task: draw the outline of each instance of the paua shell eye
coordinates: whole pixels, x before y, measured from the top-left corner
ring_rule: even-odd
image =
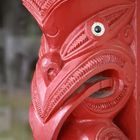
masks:
[[[101,36],[105,33],[105,26],[100,22],[94,22],[91,28],[91,33],[92,31],[93,35],[100,37]]]

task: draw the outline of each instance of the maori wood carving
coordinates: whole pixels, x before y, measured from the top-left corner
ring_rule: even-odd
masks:
[[[35,140],[116,140],[136,140],[135,111],[134,99],[135,97],[135,82],[136,62],[135,57],[136,53],[135,30],[135,2],[130,0],[107,0],[109,1],[100,0],[23,0],[23,3],[26,7],[36,19],[42,31],[42,38],[38,61],[36,67],[32,83],[32,101],[30,109],[30,123]]]

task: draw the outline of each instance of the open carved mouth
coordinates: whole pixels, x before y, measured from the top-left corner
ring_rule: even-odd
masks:
[[[126,91],[126,87],[124,85],[124,81],[120,79],[119,78],[118,72],[112,69],[110,69],[99,73],[93,76],[86,81],[74,92],[73,96],[76,94],[83,94],[88,89],[98,83],[100,84],[101,83],[105,81],[107,81],[107,85],[103,86],[102,86],[97,90],[90,94],[82,103],[82,105],[88,109],[88,111],[90,111],[93,113],[102,113],[111,112],[112,109],[122,100],[124,96]]]
[[[126,76],[121,76],[122,71],[124,71],[125,62],[127,61],[128,57],[124,55],[124,57],[120,52],[120,54],[110,50],[107,50],[100,54],[91,56],[91,57],[86,60],[76,68],[71,71],[69,75],[62,80],[61,83],[49,97],[46,106],[47,107],[45,113],[47,115],[46,118],[56,111],[58,107],[62,106],[71,98],[78,94],[82,95],[83,94],[89,89],[93,87],[97,82],[100,86],[104,81],[108,84],[102,87],[101,87],[95,92],[90,91],[89,97],[85,98],[83,102],[87,107],[87,108],[93,112],[102,113],[110,111],[120,103],[120,102],[128,91],[127,87],[125,87],[124,83],[124,77]]]
[[[114,70],[107,70],[105,71],[104,71],[90,78],[81,85],[75,92],[75,93],[79,93],[83,92],[88,88],[91,86],[95,85],[94,84],[103,80],[108,80],[106,79],[111,80],[113,81],[112,72],[114,73],[116,73],[112,71]],[[102,89],[101,89],[98,91],[89,96],[89,98],[94,99],[100,99],[108,97],[112,95],[113,93],[113,87],[107,87]]]

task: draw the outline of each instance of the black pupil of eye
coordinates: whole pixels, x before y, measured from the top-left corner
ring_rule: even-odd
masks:
[[[96,26],[94,30],[96,33],[100,33],[102,29],[100,26]]]

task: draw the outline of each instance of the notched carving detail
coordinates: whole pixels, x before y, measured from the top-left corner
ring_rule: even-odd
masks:
[[[53,9],[61,3],[65,2],[66,1],[68,0],[22,0],[24,5],[25,5],[25,6],[34,16],[38,22],[42,25],[45,19]]]
[[[60,54],[63,60],[70,58],[74,55],[75,55],[76,51],[79,50],[78,54],[79,52],[80,54],[80,50],[87,46],[91,41],[85,33],[84,31],[80,31],[80,33],[76,33],[78,34],[73,38],[75,39],[71,39],[73,40],[67,44],[66,42],[62,47],[61,52],[60,50]]]

